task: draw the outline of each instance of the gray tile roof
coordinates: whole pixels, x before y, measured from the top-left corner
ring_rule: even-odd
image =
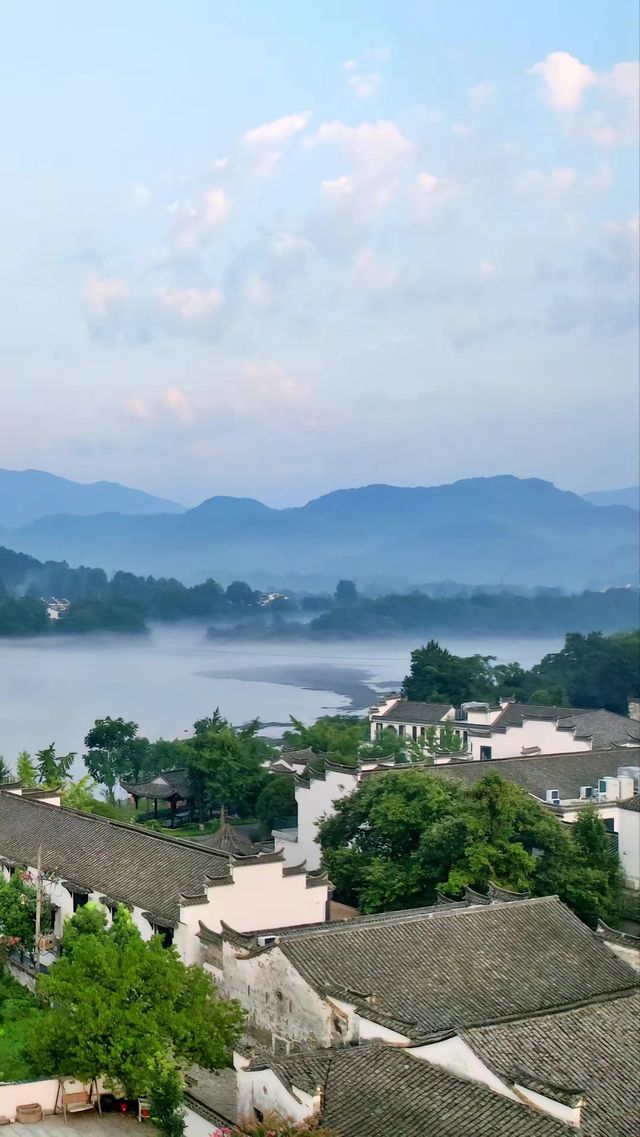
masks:
[[[593,748],[604,748],[617,745],[625,745],[631,742],[640,742],[640,722],[604,709],[553,707],[513,702],[508,704],[492,725],[492,730],[498,730],[508,727],[520,727],[526,719],[541,719],[558,722],[560,730],[576,734],[576,738],[593,740]]]
[[[629,799],[618,802],[620,808],[634,812],[640,812],[640,793]]]
[[[358,1013],[414,1040],[425,1039],[453,1029],[548,1010],[635,987],[636,973],[609,950],[596,936],[555,897],[460,908],[432,908],[420,912],[369,918],[288,933],[281,937],[278,946],[306,981],[321,993],[334,993],[357,1005]]]
[[[322,1123],[339,1137],[466,1137],[567,1137],[571,1131],[562,1123],[498,1094],[479,1084],[458,1078],[402,1050],[375,1045],[314,1052],[252,1063],[253,1068],[271,1068],[287,1088],[294,1086],[312,1095],[318,1086],[324,1089]]]
[[[0,858],[34,866],[37,862],[38,846],[42,845],[42,864],[46,871],[147,910],[173,924],[178,920],[180,895],[205,897],[205,877],[220,880],[230,879],[229,858],[223,853],[206,849],[192,842],[150,832],[139,827],[20,797],[10,793],[0,792]]]
[[[121,780],[120,784],[127,793],[137,796],[160,800],[167,800],[174,796],[182,800],[189,800],[193,795],[188,770],[184,768],[174,768],[160,772],[154,776],[139,782],[125,780]]]
[[[570,1011],[463,1031],[462,1036],[480,1058],[502,1078],[545,1091],[540,1083],[580,1090],[587,1094],[582,1113],[582,1127],[585,1137],[627,1137],[640,1131],[640,993],[584,1006]],[[546,1092],[553,1097],[553,1089]]]
[[[260,851],[260,846],[253,843],[250,839],[227,822],[223,822],[218,829],[215,834],[208,836],[203,842],[207,848],[221,851],[234,856],[244,857],[257,855]]]
[[[461,780],[467,784],[474,784],[491,771],[519,785],[528,792],[544,800],[548,789],[558,789],[562,800],[579,798],[581,786],[594,786],[601,777],[616,776],[619,767],[640,765],[640,748],[630,747],[578,752],[515,757],[493,760],[489,762],[469,761],[422,767],[428,776],[449,777]]]
[[[434,724],[440,722],[446,713],[452,710],[452,703],[429,703],[402,699],[396,704],[383,714],[371,716],[374,721],[403,722],[421,724]]]

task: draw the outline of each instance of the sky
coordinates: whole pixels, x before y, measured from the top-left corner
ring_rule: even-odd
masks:
[[[115,480],[191,504],[218,493],[256,497],[272,505],[297,504],[335,488],[377,482],[426,485],[500,473],[544,477],[577,492],[632,484],[638,479],[638,20],[636,0],[539,0],[533,5],[507,0],[302,0],[116,0],[100,5],[72,0],[0,0],[0,188],[3,216],[0,268],[0,466],[43,469],[82,481]]]

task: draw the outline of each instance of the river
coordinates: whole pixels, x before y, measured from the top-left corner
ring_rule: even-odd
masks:
[[[237,726],[256,716],[266,725],[265,733],[278,737],[291,714],[308,722],[325,713],[365,709],[375,700],[376,692],[397,688],[408,670],[410,653],[420,637],[321,643],[223,643],[206,639],[202,629],[189,625],[158,625],[145,637],[118,636],[0,640],[0,752],[12,767],[20,749],[33,752],[55,742],[58,752],[82,753],[84,736],[97,717],[120,716],[137,721],[141,733],[151,738],[180,738],[191,732],[192,722],[218,708]],[[481,639],[441,635],[439,641],[457,654],[492,654],[500,661],[518,660],[526,668],[562,646],[561,638],[508,638],[489,635]],[[79,777],[85,770],[78,757],[73,774]]]

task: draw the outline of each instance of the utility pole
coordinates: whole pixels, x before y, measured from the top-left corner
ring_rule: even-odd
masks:
[[[36,885],[36,900],[35,923],[35,945],[34,956],[36,976],[39,974],[40,952],[41,919],[42,899],[42,846],[39,844],[38,851]]]

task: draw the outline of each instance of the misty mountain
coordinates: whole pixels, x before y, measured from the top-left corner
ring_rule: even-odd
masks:
[[[338,577],[354,578],[362,587],[372,582],[389,589],[431,580],[454,580],[463,584],[546,585],[577,589],[636,584],[639,539],[637,513],[624,506],[598,507],[545,481],[502,476],[465,480],[441,486],[412,488],[378,485],[332,492],[298,508],[272,509],[255,500],[215,497],[178,515],[128,516],[111,513],[85,517],[62,515],[43,518],[19,529],[0,531],[0,543],[43,559],[67,560],[71,564],[100,564],[108,571],[123,569],[143,574],[172,575],[189,584],[212,577],[224,583],[241,578],[256,587],[333,588]]]
[[[640,486],[634,486],[626,488],[592,492],[582,495],[584,499],[595,505],[600,506],[620,505],[635,509],[640,511]]]
[[[103,481],[87,484],[80,483],[37,470],[14,470],[0,469],[0,526],[13,527],[24,526],[40,518],[58,514],[87,515],[113,512],[138,515],[181,512],[185,508],[176,503],[115,483]]]

